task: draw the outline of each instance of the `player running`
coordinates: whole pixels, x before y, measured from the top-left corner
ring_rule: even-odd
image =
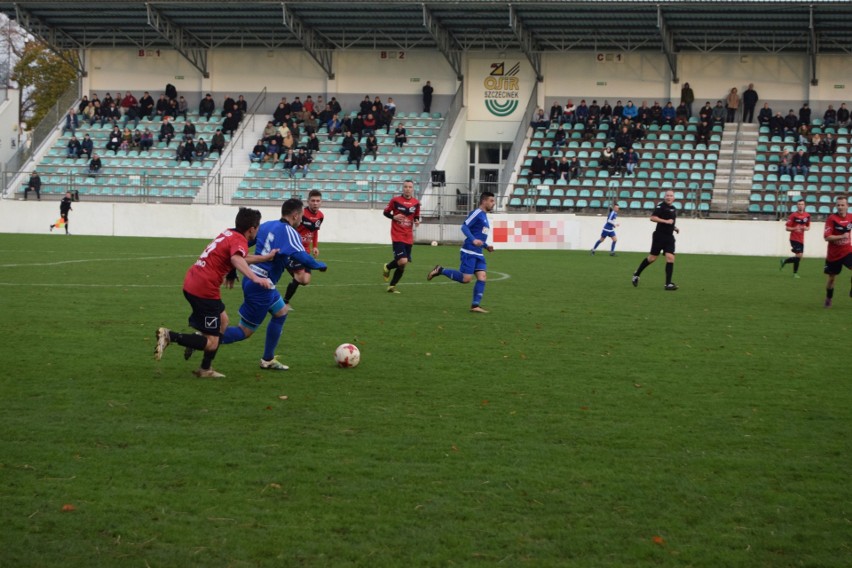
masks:
[[[383,212],[384,216],[392,220],[391,227],[391,234],[394,257],[393,261],[383,265],[382,277],[385,282],[390,281],[387,291],[396,294],[400,293],[396,287],[404,273],[406,265],[410,262],[413,243],[413,231],[420,223],[420,203],[414,196],[414,185],[412,180],[406,180],[403,184],[402,194],[391,199]],[[389,279],[391,270],[394,270],[393,278]]]
[[[632,277],[632,283],[634,287],[638,286],[641,273],[648,266],[656,261],[661,251],[665,254],[666,264],[665,270],[666,282],[664,289],[668,291],[678,290],[678,286],[672,282],[672,278],[675,259],[675,233],[679,233],[679,229],[675,226],[677,211],[673,204],[674,200],[674,190],[666,190],[664,200],[658,203],[649,220],[657,225],[652,237],[652,244],[649,254],[641,263]]]
[[[594,245],[590,252],[591,256],[595,254],[595,250],[604,242],[606,238],[611,238],[611,245],[610,256],[615,256],[615,250],[617,241],[617,237],[614,229],[620,225],[614,221],[618,218],[619,204],[613,204],[609,210],[609,212],[599,240]]]
[[[793,264],[793,278],[799,278],[798,273],[800,263],[804,250],[804,233],[810,229],[811,217],[809,213],[805,212],[805,201],[801,198],[797,203],[797,210],[790,214],[785,226],[786,230],[790,233],[789,237],[791,248],[794,256],[780,260],[780,270],[782,270],[786,264]]]
[[[824,306],[827,308],[831,307],[836,276],[841,272],[843,267],[852,270],[852,217],[848,213],[848,201],[846,197],[837,197],[836,202],[836,211],[827,218],[824,231],[824,238],[827,243],[827,254],[824,272],[827,276],[826,295]],[[850,297],[852,297],[852,288],[850,288]]]
[[[480,305],[484,293],[487,275],[487,267],[483,249],[493,253],[493,246],[486,243],[491,228],[486,214],[492,211],[495,205],[495,195],[490,192],[483,192],[480,197],[479,207],[471,212],[465,220],[461,227],[462,232],[465,236],[465,240],[461,248],[460,257],[460,267],[458,271],[444,268],[440,265],[436,265],[427,275],[427,280],[431,280],[438,275],[443,275],[457,282],[465,284],[470,282],[475,275],[476,279],[470,311],[478,313],[489,313]]]
[[[254,209],[240,208],[235,221],[235,228],[224,231],[211,242],[187,272],[183,286],[183,294],[193,309],[188,322],[202,334],[178,333],[161,326],[156,332],[157,344],[155,350],[155,359],[160,360],[166,347],[173,342],[194,350],[203,350],[204,354],[200,368],[193,372],[196,376],[204,378],[225,378],[221,374],[212,369],[212,362],[218,350],[221,333],[228,325],[228,316],[221,298],[220,288],[226,275],[234,268],[246,276],[246,282],[250,282],[259,289],[266,290],[273,288],[274,284],[266,275],[255,273],[248,263],[265,261],[275,256],[277,249],[267,250],[265,256],[260,257],[248,255],[248,241],[253,240],[258,233],[261,213]]]
[[[318,190],[311,190],[308,195],[308,207],[303,210],[301,221],[297,229],[305,250],[316,258],[319,254],[318,245],[318,233],[325,216],[320,209],[322,201],[322,193]],[[288,284],[283,301],[289,305],[299,286],[308,286],[311,281],[311,269],[298,261],[292,261],[287,267],[288,272],[294,279]]]

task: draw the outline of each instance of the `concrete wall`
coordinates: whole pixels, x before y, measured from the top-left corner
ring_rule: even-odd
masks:
[[[168,237],[207,239],[233,224],[237,207],[123,204],[84,202],[74,203],[70,218],[71,232],[76,235]],[[681,230],[677,243],[678,253],[784,256],[789,252],[788,237],[782,222],[683,219],[677,223]],[[603,216],[493,214],[491,218],[493,227],[502,227],[505,233],[517,235],[494,243],[498,249],[544,249],[589,250],[598,237],[604,222]],[[390,244],[389,221],[383,217],[381,209],[363,210],[323,208],[326,218],[321,234],[321,242]],[[3,232],[30,234],[47,233],[48,227],[58,216],[58,201],[7,201],[0,202],[0,227]],[[653,226],[646,217],[621,217],[618,250],[644,252],[649,248]],[[419,241],[461,241],[458,222],[442,228],[437,225],[422,225],[416,234]],[[826,248],[822,238],[822,224],[817,222],[806,236],[806,257],[822,258]],[[261,208],[264,220],[279,218],[280,208]]]
[[[16,153],[19,142],[19,91],[16,89],[6,89],[7,98],[0,103],[0,163],[5,164]]]

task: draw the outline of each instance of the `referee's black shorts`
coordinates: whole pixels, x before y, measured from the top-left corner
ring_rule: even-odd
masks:
[[[653,233],[652,243],[650,251],[650,255],[655,256],[659,256],[660,252],[671,254],[675,254],[675,238],[673,234],[659,234],[656,232]]]

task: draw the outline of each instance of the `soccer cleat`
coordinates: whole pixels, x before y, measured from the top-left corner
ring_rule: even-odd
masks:
[[[225,378],[224,374],[219,373],[211,368],[212,369],[203,369],[199,368],[199,369],[192,371],[193,375],[200,378]]]
[[[638,275],[634,274],[632,277],[631,281],[633,286],[636,287],[638,287],[640,277]]]
[[[54,225],[50,225],[49,228],[50,231],[52,232],[54,228]]]
[[[800,275],[799,277],[798,273],[794,273],[793,276],[794,279],[800,279]]]
[[[386,264],[383,265],[382,273],[382,277],[384,282],[388,282],[390,277],[390,270]]]
[[[479,305],[475,305],[471,307],[469,311],[471,312],[478,313],[489,313],[489,311],[484,309],[480,306]]]
[[[664,286],[665,291],[674,291],[678,289],[678,286],[674,283],[669,283]]]
[[[160,327],[155,334],[156,340],[157,341],[155,349],[155,360],[161,360],[163,353],[165,349],[169,344],[169,330],[164,327]]]
[[[782,271],[786,263],[786,259],[780,259],[780,266],[779,270]]]
[[[427,275],[426,280],[430,281],[435,277],[441,274],[443,269],[444,268],[440,265],[436,265]]]
[[[401,293],[397,290],[396,286],[389,286],[387,290],[388,293],[396,294],[400,294]]]
[[[290,368],[279,361],[276,355],[271,361],[267,361],[262,358],[260,361],[260,368],[266,370],[286,371]]]
[[[824,307],[826,308],[830,308],[832,305],[832,299],[830,298],[826,298],[824,303]],[[851,295],[852,293],[852,292],[850,293]]]
[[[616,253],[615,252],[611,252],[610,254],[609,252],[609,256],[614,257],[616,256]]]
[[[591,250],[590,251],[590,255],[593,256],[595,255],[595,250],[593,249]]]

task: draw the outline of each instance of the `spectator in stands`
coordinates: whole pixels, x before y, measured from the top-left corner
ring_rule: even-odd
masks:
[[[281,152],[281,148],[278,143],[277,139],[273,138],[269,143],[266,148],[266,154],[263,158],[263,162],[267,162],[276,163],[279,159]]]
[[[215,111],[215,103],[210,93],[207,93],[204,98],[200,101],[199,106],[199,113],[200,117],[206,117],[208,123],[211,119],[212,115]]]
[[[811,121],[811,110],[807,102],[803,104],[799,111],[799,119],[798,121],[799,125],[805,124],[810,125]]]
[[[792,163],[792,168],[794,175],[798,175],[807,176],[811,164],[810,163],[809,156],[801,149],[793,156]]]
[[[131,147],[137,149],[137,154],[141,154],[141,148],[142,132],[140,129],[136,129],[133,131]]]
[[[565,145],[567,140],[567,135],[562,124],[560,124],[554,134],[553,145],[552,147],[553,151],[557,151]]]
[[[100,172],[102,168],[102,162],[99,156],[95,153],[89,161],[88,168],[88,176],[93,178],[97,176]]]
[[[179,162],[184,158],[185,141],[181,140],[179,142],[174,155],[176,161]]]
[[[188,161],[191,166],[195,155],[195,145],[192,138],[190,138],[183,143],[183,153],[181,159],[184,161]]]
[[[820,155],[823,157],[828,155],[832,156],[836,153],[837,149],[837,140],[829,131],[822,140],[819,150]]]
[[[229,135],[233,135],[236,130],[239,126],[239,122],[235,116],[230,112],[225,115],[225,119],[223,121],[221,129],[224,134]]]
[[[102,127],[107,123],[105,122],[110,122],[113,126],[117,126],[117,121],[121,118],[121,114],[119,110],[113,102],[107,107],[102,106],[101,113],[100,122],[100,126]]]
[[[135,97],[130,91],[126,91],[126,92],[120,103],[120,107],[125,110],[133,107],[137,107],[139,103]]]
[[[133,129],[137,128],[139,123],[138,108],[135,106],[131,106],[126,109],[124,116],[123,124],[123,128],[127,128],[129,122],[133,121]]]
[[[289,110],[289,105],[285,105],[285,102],[280,102],[273,113],[273,123],[275,126],[279,126],[285,123],[290,113]]]
[[[305,133],[309,135],[316,132],[318,128],[317,116],[315,112],[302,111],[302,121],[303,119],[302,125],[305,131]]]
[[[708,144],[712,129],[711,125],[705,120],[702,120],[697,127],[696,134],[696,143]]]
[[[688,123],[690,116],[689,110],[685,103],[681,102],[675,110],[675,120],[676,124],[684,125]]]
[[[239,112],[239,120],[241,121],[247,113],[248,109],[247,101],[245,99],[243,95],[239,95],[236,104],[236,108]]]
[[[820,135],[816,132],[810,139],[808,144],[802,144],[810,155],[815,155],[820,154],[820,151],[823,141]]]
[[[561,122],[573,125],[575,121],[575,114],[576,108],[572,100],[568,99],[563,109],[563,114]]]
[[[530,125],[534,130],[538,128],[548,128],[549,122],[542,108],[538,108],[534,113]]]
[[[575,109],[575,116],[574,123],[580,123],[585,125],[588,120],[589,116],[589,109],[586,103],[586,99],[582,99]]]
[[[121,132],[117,126],[114,126],[112,130],[109,134],[107,139],[106,150],[112,150],[116,155],[118,151],[121,144],[122,137]]]
[[[601,171],[607,171],[611,175],[614,173],[612,169],[614,161],[613,151],[611,147],[607,145],[602,149],[600,154],[598,163]]]
[[[299,96],[296,96],[291,104],[291,115],[298,116],[304,109],[303,104],[301,101]]]
[[[154,137],[153,133],[150,129],[146,127],[141,136],[140,145],[140,155],[142,151],[147,151],[154,146]]]
[[[155,106],[155,112],[157,116],[163,118],[167,115],[169,108],[169,99],[163,94],[161,94]]]
[[[639,162],[639,158],[637,153],[631,148],[626,151],[624,156],[625,166],[627,171],[627,175],[633,175],[635,169]]]
[[[674,126],[677,114],[675,109],[671,101],[668,101],[662,109],[661,114],[662,123],[670,126]]]
[[[589,142],[587,141],[591,141],[595,138],[597,127],[594,118],[588,117],[585,123],[583,134],[583,140]]]
[[[699,109],[699,118],[701,121],[705,121],[709,124],[713,125],[713,114],[714,108],[708,100],[704,106]]]
[[[810,128],[809,124],[801,124],[796,130],[797,141],[798,145],[803,146],[807,148],[810,144],[811,136]]]
[[[589,112],[588,117],[593,120],[596,125],[598,124],[601,118],[601,108],[599,104],[598,106],[597,100],[593,100],[591,104],[589,105],[588,110]]]
[[[165,141],[167,148],[171,142],[175,135],[175,131],[170,119],[168,117],[164,117],[160,129],[158,139],[159,143]]]
[[[368,137],[375,134],[377,126],[377,122],[373,114],[369,112],[363,120],[362,136],[366,136]]]
[[[283,169],[292,177],[291,169],[293,165],[295,158],[295,154],[293,148],[289,149],[286,149],[282,161],[283,165]]]
[[[308,139],[305,146],[309,156],[312,156],[314,152],[320,152],[320,146],[319,139],[316,132],[311,132],[308,137]]]
[[[252,150],[249,154],[249,158],[251,163],[259,163],[265,159],[266,153],[266,147],[263,139],[258,139],[256,144]],[[274,138],[270,139],[274,141]]]
[[[226,117],[228,113],[232,111],[236,101],[229,95],[227,95],[224,100],[220,114],[221,117]]]
[[[616,126],[620,121],[624,119],[624,107],[621,100],[617,100],[616,104],[612,109],[611,118],[611,122]]]
[[[91,102],[89,100],[87,95],[83,95],[80,102],[78,103],[77,110],[78,114],[84,114],[86,108],[90,106]]]
[[[92,156],[93,152],[93,142],[88,133],[83,136],[84,137],[80,144],[79,156],[84,157],[88,160]]]
[[[766,126],[768,127],[774,113],[768,103],[764,103],[763,108],[759,111],[758,116],[758,122],[760,126]]]
[[[397,108],[393,98],[389,96],[388,101],[384,106],[384,109],[387,116],[387,127],[386,134],[389,134],[389,129],[393,120],[395,119],[395,115]]]
[[[637,110],[637,115],[635,118],[635,122],[641,123],[645,125],[650,125],[652,121],[651,108],[647,105],[647,101],[643,101],[641,105]]]
[[[342,108],[340,104],[337,100],[336,97],[331,97],[331,98],[328,104],[330,105],[332,110],[335,114],[339,114],[342,112]]]
[[[734,86],[730,91],[726,99],[727,122],[734,122],[736,119],[736,114],[740,104],[740,98],[737,90]]]
[[[303,178],[305,178],[309,172],[309,166],[312,160],[304,147],[300,147],[297,153],[292,157],[292,165],[290,172],[291,177],[295,176],[299,172],[303,172]]]
[[[356,165],[356,169],[360,170],[360,165],[361,159],[363,155],[363,151],[358,140],[353,140],[352,146],[349,150],[348,157],[348,164],[352,165],[353,161]]]
[[[91,127],[93,125],[99,116],[100,112],[100,103],[96,101],[88,104],[83,111],[81,119],[86,120]]]
[[[726,119],[730,112],[726,111],[726,107],[724,107],[722,102],[723,101],[719,100],[714,108],[713,108],[711,116],[711,122],[714,126],[717,125],[724,125]],[[734,109],[734,114],[736,113],[736,109]],[[736,93],[733,94],[736,96]]]
[[[655,101],[650,111],[651,115],[651,124],[662,125],[663,121],[663,110],[661,106],[658,101]]]
[[[531,160],[530,171],[535,177],[540,178],[544,175],[546,168],[546,162],[541,151],[538,151],[536,156]]]
[[[188,107],[188,103],[182,94],[178,99],[177,104],[177,112],[178,116],[182,116],[187,121]]]
[[[568,160],[567,156],[563,155],[560,160],[558,166],[558,176],[557,181],[560,179],[567,181],[571,180],[570,179],[570,163]]]
[[[197,134],[195,125],[189,120],[187,120],[184,125],[183,132],[183,140],[194,139]]]
[[[645,125],[638,121],[632,125],[632,129],[630,130],[630,134],[633,142],[640,141],[645,138],[646,134],[646,129]]]
[[[433,88],[430,81],[427,81],[422,90],[422,98],[423,102],[424,112],[431,112],[431,107],[434,89]]]
[[[178,95],[177,91],[175,86],[167,82],[165,89],[165,93],[166,97],[170,100],[176,100]]]
[[[110,92],[106,92],[105,96],[101,101],[101,106],[105,106],[108,107],[109,105],[114,103],[114,100]]]
[[[603,104],[600,108],[600,121],[610,121],[613,113],[613,109],[606,99]]]
[[[546,159],[545,166],[544,177],[548,179],[552,179],[554,182],[558,180],[559,176],[559,164],[555,157],[552,155]]]
[[[394,142],[397,147],[402,148],[407,142],[407,132],[404,123],[400,122],[395,129]]]
[[[837,125],[841,127],[848,127],[850,123],[850,112],[847,107],[846,103],[842,103],[840,107],[837,111]]]
[[[625,148],[619,147],[614,154],[611,171],[613,177],[620,177],[624,173],[625,167]]]
[[[342,123],[337,114],[333,114],[331,118],[327,121],[326,125],[328,137],[328,141],[333,141],[336,136],[341,133],[342,129]]]
[[[166,111],[166,116],[170,117],[172,120],[176,120],[180,113],[179,112],[178,104],[176,99],[170,99],[168,103],[168,107]]]
[[[617,148],[626,149],[632,147],[633,142],[633,138],[630,132],[629,127],[625,125],[621,130],[615,137],[615,144]]]
[[[133,134],[129,128],[124,128],[121,135],[121,142],[119,148],[121,150],[127,152],[130,150],[133,143]]]
[[[694,93],[688,82],[685,82],[682,87],[681,92],[681,103],[685,105],[688,113],[687,116],[691,118],[693,110],[692,106],[695,100]]]
[[[286,123],[278,126],[278,137],[280,141],[282,148],[295,148],[297,144],[297,141],[293,133],[296,130],[291,130]],[[294,125],[293,128],[297,128]]]
[[[833,107],[833,105],[829,104],[827,109],[824,114],[823,119],[824,126],[829,127],[834,126],[837,122],[837,111]]]
[[[551,123],[560,124],[562,123],[563,110],[562,106],[557,102],[559,101],[554,100],[549,113],[549,119]]]
[[[794,175],[792,168],[792,158],[788,150],[784,150],[779,158],[778,169],[779,175]]]
[[[207,144],[201,136],[195,144],[195,149],[194,156],[196,160],[202,161],[206,159],[209,154],[209,150]]]
[[[632,100],[628,100],[626,104],[623,109],[622,114],[623,119],[630,120],[635,120],[638,114],[638,110],[633,104]]]
[[[79,128],[79,120],[78,115],[76,109],[72,107],[68,112],[65,117],[65,123],[62,129],[62,135],[64,135],[67,131],[71,131],[72,136],[76,136],[76,129]]]
[[[340,155],[349,154],[354,144],[355,139],[350,131],[345,131],[339,150]]]
[[[581,176],[582,172],[582,164],[577,156],[573,156],[569,162],[569,180],[577,179]]]
[[[40,202],[40,198],[41,182],[40,175],[38,171],[33,171],[25,187],[24,192],[24,200],[28,199],[28,191],[34,191],[37,198]]]
[[[143,95],[139,101],[139,117],[144,118],[151,120],[155,113],[155,104],[153,99],[147,90],[143,94]]]
[[[783,137],[786,127],[786,119],[782,116],[780,112],[776,112],[769,124],[771,133],[774,136]],[[795,114],[792,119],[796,120]]]
[[[744,92],[742,97],[743,109],[743,122],[752,123],[754,118],[754,111],[759,98],[758,94],[754,88],[753,83],[750,83]]]

